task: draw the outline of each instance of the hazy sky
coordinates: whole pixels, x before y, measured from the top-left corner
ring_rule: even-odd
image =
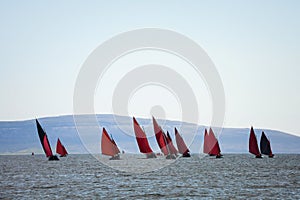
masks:
[[[147,27],[153,27],[173,30],[187,36],[198,43],[207,53],[214,62],[223,82],[226,98],[226,110],[225,127],[248,127],[252,125],[258,128],[267,128],[280,130],[300,135],[300,92],[300,1],[162,1],[37,1],[0,1],[0,84],[1,97],[0,102],[0,120],[19,120],[73,113],[73,95],[76,78],[83,63],[91,52],[100,44],[115,35],[129,30]],[[139,116],[148,116],[150,113],[142,114],[143,90],[133,99],[134,105],[129,107],[130,113]],[[203,106],[203,123],[209,125],[210,111],[208,95],[202,94],[206,97],[199,104]],[[167,106],[174,106],[173,112],[168,113],[168,117],[176,119],[180,112],[176,108],[176,99]],[[109,103],[100,106],[95,104],[96,111],[100,113],[106,113],[110,111]],[[108,84],[105,88],[108,92],[114,89]],[[98,91],[94,98],[100,98],[102,94]],[[193,85],[195,90],[203,86]],[[138,57],[131,56],[131,61]],[[172,94],[165,94],[171,98]],[[114,74],[113,70],[109,73]]]

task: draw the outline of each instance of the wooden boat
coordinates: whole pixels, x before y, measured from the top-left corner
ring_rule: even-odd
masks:
[[[221,152],[218,140],[217,139],[215,136],[214,132],[213,131],[211,127],[209,130],[209,136],[207,137],[211,138],[208,140],[212,141],[209,143],[211,144],[209,154],[211,156],[216,156],[216,158],[220,158],[224,155],[221,154]]]
[[[37,119],[36,120],[36,124],[38,133],[40,140],[41,143],[46,156],[47,157],[49,161],[58,160],[60,159],[55,155],[53,155],[49,141],[47,137],[47,134],[46,133],[41,126]]]
[[[152,150],[149,144],[145,133],[140,126],[134,116],[133,119],[134,130],[137,142],[140,152],[146,154],[147,158],[156,158],[156,156],[154,152]]]
[[[176,128],[175,129],[175,137],[178,150],[181,155],[182,153],[182,157],[191,157],[190,153],[188,152],[190,152],[183,139]]]
[[[261,154],[258,147],[256,136],[254,132],[254,130],[252,126],[250,130],[249,145],[249,152],[255,155],[257,159],[258,158],[262,158]]]
[[[120,151],[112,137],[109,136],[105,128],[103,128],[101,142],[101,151],[103,155],[106,155],[111,156],[110,160],[119,160],[120,158],[120,154],[119,156]]]
[[[63,146],[62,144],[59,138],[58,137],[56,148],[56,153],[60,154],[60,157],[65,157],[68,155],[68,151],[67,153],[65,146],[64,148],[64,144]]]
[[[174,152],[171,152],[169,146],[167,142],[167,138],[165,133],[164,133],[162,129],[158,124],[154,117],[153,118],[152,116],[154,129],[156,140],[162,152],[166,157],[166,159],[176,159],[176,154],[175,156]]]
[[[262,133],[260,141],[260,149],[262,154],[267,155],[270,157],[268,158],[273,158],[274,156],[274,154],[272,152],[270,142],[268,138],[266,136],[263,130]]]
[[[166,141],[168,146],[171,154],[174,154],[176,157],[178,153],[178,151],[175,147],[173,143],[172,139],[168,131],[167,130]]]
[[[209,133],[207,133],[207,129],[205,129],[204,137],[203,152],[206,153],[211,156],[216,156],[216,158],[221,158],[222,156],[218,140],[217,140],[213,131],[211,127],[209,130]]]

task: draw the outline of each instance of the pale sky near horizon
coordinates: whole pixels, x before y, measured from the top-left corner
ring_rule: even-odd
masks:
[[[284,131],[300,136],[300,92],[300,19],[300,1],[294,1],[162,1],[87,1],[22,1],[0,1],[0,84],[1,97],[0,102],[0,121],[31,119],[37,117],[73,114],[73,96],[75,81],[82,65],[92,51],[103,42],[120,33],[140,28],[151,27],[173,30],[187,36],[199,44],[207,53],[213,61],[223,82],[226,99],[225,127],[249,127],[266,128]],[[175,120],[180,113],[176,108],[176,104],[169,103],[170,109],[174,106],[174,113],[168,113],[168,117]],[[132,100],[138,110],[144,102],[140,95]],[[111,109],[104,106],[95,105],[97,113],[108,113]],[[203,124],[209,124],[210,108],[203,108],[205,115],[209,116],[203,119]],[[141,112],[130,106],[130,113],[143,117]],[[210,107],[209,100],[205,99],[201,102],[204,107]],[[96,99],[102,97],[98,94],[94,95]],[[199,85],[192,85],[196,90]],[[107,91],[114,89],[107,86]]]

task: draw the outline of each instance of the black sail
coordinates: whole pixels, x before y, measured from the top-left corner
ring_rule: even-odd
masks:
[[[272,155],[271,146],[270,148],[270,143],[264,132],[262,132],[260,143],[260,149],[262,154],[268,155]]]

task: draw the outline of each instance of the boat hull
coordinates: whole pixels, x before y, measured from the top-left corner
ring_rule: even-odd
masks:
[[[49,157],[48,160],[49,161],[58,161],[60,159],[55,155],[53,155]]]

